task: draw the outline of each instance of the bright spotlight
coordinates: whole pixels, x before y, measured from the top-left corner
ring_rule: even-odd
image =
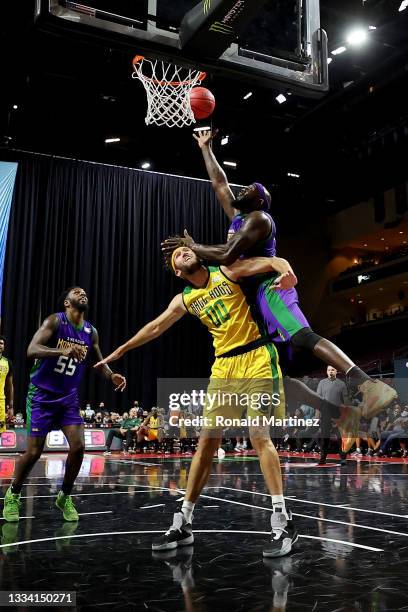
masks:
[[[368,37],[368,32],[364,29],[361,28],[351,31],[347,37],[347,41],[349,45],[355,46],[359,46],[363,44],[367,41]]]

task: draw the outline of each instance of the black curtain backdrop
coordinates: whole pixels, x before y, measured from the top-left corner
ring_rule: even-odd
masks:
[[[208,182],[188,178],[148,173],[131,169],[30,154],[15,154],[19,165],[10,220],[4,279],[2,328],[7,338],[7,353],[14,362],[16,411],[23,411],[30,365],[26,358],[26,349],[33,334],[47,315],[57,310],[57,298],[64,288],[74,285],[85,287],[90,300],[88,319],[98,328],[102,353],[107,354],[162,311],[183,285],[164,269],[160,246],[161,240],[170,234],[181,233],[185,227],[196,240],[211,243],[225,242],[228,222]],[[128,377],[128,390],[118,396],[95,372],[89,372],[82,388],[82,401],[105,401],[107,409],[126,410],[133,399],[139,399],[147,409],[156,401],[156,377],[188,377],[209,375],[213,354],[207,331],[192,317],[187,315],[161,338],[129,354],[112,367]]]

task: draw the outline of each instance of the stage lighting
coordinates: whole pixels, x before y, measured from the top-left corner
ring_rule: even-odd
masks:
[[[359,46],[363,44],[367,41],[368,37],[368,31],[362,28],[358,28],[350,32],[346,39],[348,44],[349,44],[353,46]]]
[[[346,51],[348,49],[344,46],[340,46],[332,51],[332,55],[338,55]]]

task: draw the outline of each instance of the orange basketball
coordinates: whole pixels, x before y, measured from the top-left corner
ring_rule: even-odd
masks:
[[[194,87],[190,93],[190,102],[193,113],[196,119],[204,119],[210,116],[214,110],[215,106],[215,100],[214,96],[211,91],[203,87]]]

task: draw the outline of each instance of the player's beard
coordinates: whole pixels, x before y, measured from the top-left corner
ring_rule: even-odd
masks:
[[[87,302],[82,302],[79,300],[70,300],[72,307],[82,313],[86,313],[87,312],[89,307],[89,303]]]
[[[238,197],[232,201],[232,206],[242,212],[249,212],[256,209],[256,199],[252,196],[248,195],[244,195]]]
[[[183,276],[189,276],[193,274],[198,271],[201,267],[202,266],[202,262],[198,259],[195,260],[190,262],[187,262],[180,265],[179,266],[180,271],[182,272]]]

